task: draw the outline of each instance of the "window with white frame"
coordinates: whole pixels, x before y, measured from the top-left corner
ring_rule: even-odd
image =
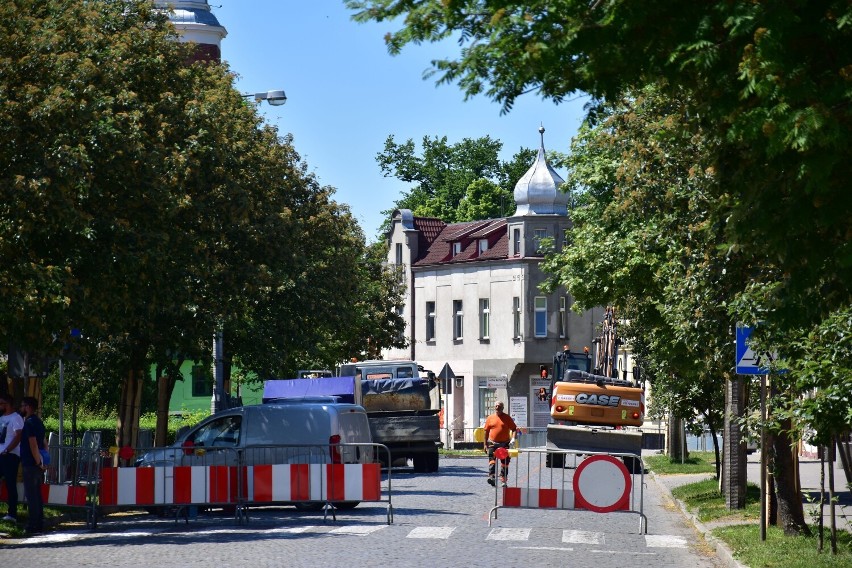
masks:
[[[397,315],[400,319],[404,319],[404,307],[398,305],[395,309]],[[401,342],[405,340],[405,331],[404,327],[398,331],[397,336],[397,340]]]
[[[490,332],[490,301],[486,298],[481,298],[479,301],[479,317],[480,339],[488,339]]]
[[[536,296],[534,299],[534,335],[538,338],[547,336],[547,298],[543,296]]]
[[[564,339],[567,335],[567,322],[566,299],[563,295],[559,299],[560,303],[559,310],[559,337]]]
[[[454,257],[460,254],[462,249],[461,248],[461,243],[459,242],[453,242],[452,245],[452,256]]]
[[[403,265],[403,247],[401,243],[396,243],[395,248],[395,253],[396,265]]]
[[[427,301],[425,313],[426,317],[426,324],[425,341],[434,341],[436,332],[436,314],[435,309],[436,303],[433,301]]]
[[[488,244],[488,240],[486,239],[479,239],[478,242],[478,252],[480,255],[486,251],[487,251],[489,247]]]
[[[461,340],[463,337],[463,304],[462,300],[453,300],[453,336],[455,340]]]
[[[567,248],[567,247],[569,243],[569,230],[567,229],[563,229],[562,232],[562,249]]]
[[[543,252],[542,241],[548,237],[548,233],[546,229],[534,229],[534,235],[535,249],[537,254]]]
[[[513,253],[516,257],[521,255],[521,247],[520,228],[513,228]]]
[[[513,338],[521,338],[521,306],[519,297],[514,297],[513,300],[512,315],[513,313]]]

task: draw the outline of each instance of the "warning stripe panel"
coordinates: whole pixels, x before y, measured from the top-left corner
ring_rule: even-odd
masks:
[[[542,508],[565,509],[572,509],[575,507],[574,496],[574,492],[569,490],[547,489],[542,489],[526,487],[508,487],[503,489],[503,507]]]
[[[381,501],[381,464],[277,464],[269,465],[247,466],[239,469],[235,466],[122,467],[102,469],[98,493],[100,506],[142,505],[260,503],[318,501]],[[56,504],[84,504],[86,500],[86,487],[50,486],[43,487],[45,498]],[[0,493],[6,488],[0,485]]]

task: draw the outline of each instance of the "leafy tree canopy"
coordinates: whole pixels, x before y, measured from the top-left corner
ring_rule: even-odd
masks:
[[[719,141],[715,199],[726,204],[724,247],[766,260],[778,270],[758,276],[773,284],[766,294],[765,318],[789,326],[818,322],[832,310],[849,303],[852,278],[852,223],[849,212],[848,181],[852,164],[852,66],[852,5],[842,0],[778,2],[715,2],[707,3],[559,0],[446,2],[442,0],[347,0],[356,20],[381,22],[403,16],[398,29],[385,36],[390,53],[398,53],[406,44],[454,38],[460,42],[459,58],[433,62],[440,83],[456,82],[468,96],[484,93],[510,110],[516,98],[529,91],[558,102],[579,90],[609,102],[663,79],[669,94],[684,93],[689,103],[685,112],[704,123]]]
[[[289,140],[263,123],[254,106],[243,101],[225,64],[192,63],[191,45],[178,42],[165,15],[143,0],[11,0],[0,5],[0,253],[7,276],[0,284],[0,344],[14,343],[33,352],[57,355],[73,327],[83,330],[83,337],[71,342],[92,368],[116,378],[155,362],[166,368],[171,360],[208,357],[213,329],[224,324],[243,360],[259,371],[301,366],[296,354],[309,352],[302,330],[321,330],[323,350],[322,360],[347,358],[389,338],[387,332],[366,334],[367,325],[353,326],[352,306],[370,304],[373,329],[394,329],[392,277],[373,270],[376,261],[366,254],[363,234],[346,207],[333,200],[333,189],[319,186]],[[269,317],[285,317],[274,329],[288,331],[266,338]]]

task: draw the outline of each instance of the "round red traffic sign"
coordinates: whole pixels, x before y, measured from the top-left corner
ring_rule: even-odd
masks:
[[[586,459],[578,466],[573,479],[573,488],[576,508],[589,510],[601,513],[629,509],[629,499],[632,486],[630,474],[622,461],[611,456],[605,455],[595,455]]]
[[[494,453],[496,459],[503,460],[508,459],[509,455],[508,449],[504,448],[505,447],[501,447],[496,449]]]

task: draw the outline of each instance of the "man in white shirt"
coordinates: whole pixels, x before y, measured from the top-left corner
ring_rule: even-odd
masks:
[[[0,394],[0,476],[4,481],[7,489],[8,503],[8,512],[1,520],[6,521],[17,522],[18,493],[17,483],[20,460],[20,442],[24,422],[22,417],[15,409],[12,397],[7,394]]]

